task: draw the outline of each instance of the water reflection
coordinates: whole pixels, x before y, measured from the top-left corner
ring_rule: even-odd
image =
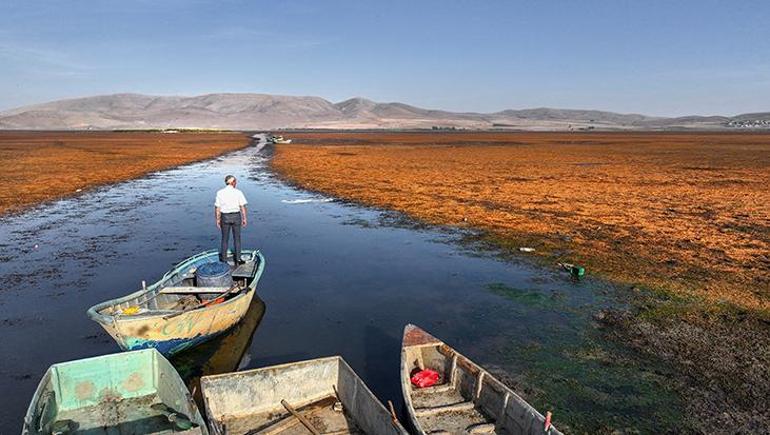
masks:
[[[247,313],[240,323],[224,334],[189,350],[176,355],[170,360],[179,373],[186,382],[200,408],[204,410],[200,388],[200,378],[204,376],[232,372],[247,366],[251,355],[247,351],[250,346],[255,332],[265,313],[266,306],[264,302],[259,296],[255,295]]]

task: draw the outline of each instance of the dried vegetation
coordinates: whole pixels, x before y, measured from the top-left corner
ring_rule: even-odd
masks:
[[[336,133],[292,134],[298,145],[279,146],[272,165],[288,179],[307,187],[374,206],[396,209],[430,223],[470,226],[482,229],[502,247],[535,247],[540,255],[586,264],[588,270],[625,283],[646,285],[754,310],[770,310],[770,135],[621,133],[568,134],[556,133]]]
[[[767,430],[770,422],[770,227],[770,134],[681,133],[462,133],[307,133],[290,135],[296,144],[277,147],[272,166],[287,179],[308,188],[374,206],[395,209],[429,223],[467,226],[482,230],[483,238],[510,253],[529,246],[546,264],[564,260],[584,264],[590,272],[629,286],[635,296],[633,311],[608,311],[597,313],[597,325],[610,337],[670,366],[678,376],[672,383],[687,403],[681,431],[729,433]]]
[[[0,187],[0,214],[20,210],[27,206],[73,194],[91,187],[126,180],[151,172],[211,157],[248,145],[248,137],[239,133],[185,133],[171,134],[136,132],[22,132],[6,131],[0,133]]]

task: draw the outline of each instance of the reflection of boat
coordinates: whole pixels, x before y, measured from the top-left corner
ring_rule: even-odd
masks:
[[[153,347],[165,355],[172,355],[221,334],[239,322],[247,312],[264,268],[264,258],[260,251],[243,251],[241,260],[246,262],[236,268],[231,260],[229,268],[219,261],[217,251],[207,251],[182,261],[155,284],[126,296],[98,304],[88,309],[88,315],[102,326],[115,340],[123,350],[129,350]],[[215,270],[219,275],[215,277],[217,285],[207,286],[201,273],[205,270]],[[207,282],[213,278],[205,276]]]
[[[341,357],[329,357],[240,372],[204,377],[200,381],[211,432],[217,434],[223,434],[226,428],[227,434],[261,433],[303,435],[310,429],[302,428],[308,423],[319,433],[340,435],[356,433],[375,434],[407,434],[405,430],[391,415],[356,374]]]
[[[23,434],[47,434],[86,433],[90,434],[135,433],[151,434],[183,431],[188,434],[208,434],[206,426],[185,385],[170,363],[153,348],[139,351],[108,355],[55,364],[48,369],[36,390],[24,421]]]
[[[175,355],[171,358],[171,362],[188,385],[198,403],[202,405],[202,400],[200,396],[200,376],[231,372],[238,369],[251,342],[255,331],[264,316],[266,306],[259,296],[255,295],[245,316],[236,326],[229,331],[207,342],[181,353]]]
[[[408,324],[404,330],[401,367],[401,380],[404,399],[413,425],[418,434],[445,432],[450,433],[498,433],[534,435],[539,434],[561,434],[543,416],[518,395],[476,364],[447,345],[416,326]],[[436,385],[423,388],[414,387],[410,380],[414,372],[430,369],[439,373],[439,381]]]

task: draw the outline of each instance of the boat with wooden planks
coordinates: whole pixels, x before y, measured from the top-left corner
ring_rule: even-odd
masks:
[[[410,324],[405,327],[402,346],[401,381],[405,403],[414,429],[419,434],[520,434],[533,435],[548,434],[555,435],[561,433],[550,424],[550,412],[547,419],[513,391],[482,368],[441,341],[418,327]],[[432,370],[439,373],[439,379],[436,385],[420,388],[411,383],[412,375],[423,370]]]
[[[23,425],[22,435],[42,435],[76,433],[99,435],[118,434],[163,434],[178,433],[207,435],[208,430],[200,413],[184,383],[170,363],[157,350],[148,349],[138,351],[108,355],[55,364],[50,367],[42,378],[29,406]]]
[[[181,262],[154,284],[126,296],[99,303],[88,310],[89,317],[101,325],[115,340],[122,350],[155,348],[167,357],[210,339],[225,332],[238,323],[247,313],[265,266],[265,259],[258,250],[243,251],[240,261],[236,265],[230,254],[227,264],[219,262],[218,252],[214,250],[200,253]],[[211,272],[204,276],[203,270]]]
[[[286,364],[240,372],[202,377],[201,389],[211,433],[234,435],[241,434],[258,435],[306,435],[310,432],[316,435],[372,434],[381,435],[406,435],[407,433],[395,417],[393,409],[389,412],[341,357],[336,356]]]

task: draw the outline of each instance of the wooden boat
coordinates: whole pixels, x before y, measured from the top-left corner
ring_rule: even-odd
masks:
[[[406,431],[376,398],[364,383],[340,356],[334,356],[240,372],[202,377],[201,388],[210,430],[214,434],[306,435],[310,432],[323,435],[365,434],[390,435],[407,435]]]
[[[401,380],[404,399],[412,423],[417,434],[483,434],[487,433],[536,435],[543,434],[560,434],[542,415],[513,391],[476,364],[447,345],[418,327],[410,324],[405,327],[402,347]],[[412,373],[425,368],[435,370],[440,376],[437,385],[424,388],[415,387],[410,381]]]
[[[276,144],[289,144],[293,141],[290,139],[286,139],[282,136],[275,136],[272,138],[272,142]]]
[[[97,304],[88,310],[89,317],[100,324],[115,340],[123,351],[156,347],[164,356],[169,356],[208,340],[226,331],[238,323],[247,312],[264,268],[265,260],[259,251],[243,251],[241,260],[246,262],[236,267],[229,258],[232,280],[230,286],[196,287],[196,270],[209,263],[219,263],[218,251],[207,251],[184,260],[167,273],[156,283],[126,296]]]
[[[207,428],[184,383],[172,366],[161,354],[152,349],[89,358],[52,365],[44,375],[33,397],[24,420],[22,435],[79,433],[88,434],[166,434],[171,433],[208,434]]]

